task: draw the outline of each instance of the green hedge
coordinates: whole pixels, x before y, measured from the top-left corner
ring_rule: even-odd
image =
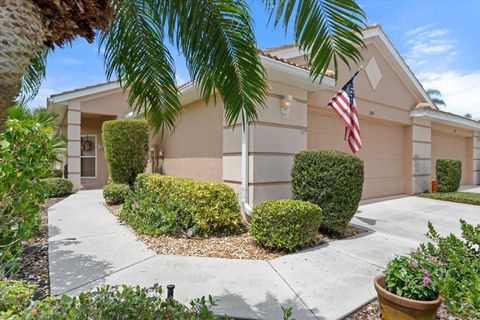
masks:
[[[0,319],[7,319],[13,314],[20,312],[27,307],[30,301],[33,297],[35,286],[20,280],[7,280],[3,279],[5,280],[0,280]]]
[[[125,119],[123,120],[113,120],[104,122],[102,130],[102,135],[105,155],[108,165],[110,177],[114,183],[121,183],[133,185],[137,175],[143,172],[147,164],[148,148],[149,143],[148,126],[146,120],[140,119]]]
[[[130,192],[130,187],[128,184],[110,183],[103,187],[103,195],[106,203],[110,205],[124,204],[125,198],[126,198]]]
[[[69,180],[64,178],[44,178],[46,179],[42,179],[44,183],[46,192],[46,197],[49,198],[58,197],[62,197],[68,195],[72,192],[73,187],[73,183]]]
[[[196,235],[205,236],[235,233],[239,231],[241,220],[241,214],[237,196],[233,189],[225,184],[154,174],[140,174],[137,178],[133,192],[126,198],[120,217],[137,230],[150,234],[160,234],[167,233],[174,234],[194,228]]]
[[[362,195],[364,178],[363,161],[357,157],[337,151],[306,150],[295,155],[294,164],[292,170],[292,190],[294,199],[308,201],[319,205],[322,209],[324,216],[322,226],[327,232],[338,233],[344,232],[349,222],[357,210]]]
[[[63,170],[59,169],[52,169],[43,177],[46,178],[63,178]]]
[[[166,293],[157,283],[151,287],[129,286],[125,285],[119,286],[103,286],[88,292],[83,292],[76,296],[63,295],[58,297],[49,297],[41,301],[12,301],[14,305],[9,310],[4,312],[0,309],[0,319],[31,320],[63,320],[98,319],[165,319],[188,320],[217,320],[225,318],[214,315],[212,308],[215,304],[212,296],[193,299],[185,305],[171,298],[167,298]],[[0,295],[2,292],[2,284],[0,280]],[[12,283],[6,282],[7,286]]]
[[[439,192],[455,192],[459,190],[462,174],[462,164],[460,160],[438,159],[436,162],[436,168],[437,190]]]
[[[290,251],[308,244],[314,240],[321,224],[323,215],[320,207],[309,202],[296,200],[268,200],[254,207],[252,214],[252,219],[249,227],[249,231],[261,245],[269,249],[278,249]]]

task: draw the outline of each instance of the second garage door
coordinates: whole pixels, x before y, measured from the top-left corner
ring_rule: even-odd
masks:
[[[467,161],[467,138],[459,135],[455,135],[436,130],[432,130],[432,140],[431,144],[432,160],[432,179],[436,180],[435,172],[436,160],[439,159],[456,159],[462,161],[462,177],[461,184],[467,184],[471,183],[467,173],[471,164]]]
[[[363,146],[362,150],[357,154],[360,158],[364,160],[365,170],[365,177],[363,199],[402,194],[404,193],[404,132],[403,127],[394,125],[372,122],[361,120],[361,127]],[[338,150],[351,153],[344,139],[344,125],[335,115],[331,114],[322,113],[315,111],[308,111],[308,149],[334,150]]]

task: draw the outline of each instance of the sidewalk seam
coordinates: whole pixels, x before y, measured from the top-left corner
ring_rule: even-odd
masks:
[[[274,270],[274,271],[288,287],[295,295],[304,305],[312,314],[315,318],[316,319],[320,320],[310,307],[307,304],[293,288],[287,281],[275,268],[270,262],[270,261],[267,260],[268,265]]]
[[[123,233],[129,231],[127,230],[119,230],[121,231],[116,231],[104,233],[99,233],[90,235],[86,235],[78,237],[67,237],[60,239],[50,240],[49,238],[49,242],[54,243],[52,242],[68,241],[72,241],[85,239],[102,236],[115,234],[119,233]],[[53,235],[52,238],[54,237]]]

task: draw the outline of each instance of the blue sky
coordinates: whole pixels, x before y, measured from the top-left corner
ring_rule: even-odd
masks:
[[[358,0],[368,16],[369,24],[380,23],[390,39],[426,88],[435,88],[440,90],[447,103],[445,110],[460,114],[471,113],[476,119],[480,119],[480,61],[479,56],[480,44],[478,40],[480,33],[480,0]],[[98,46],[79,39],[71,47],[57,48],[47,59],[47,77],[41,88],[38,96],[30,105],[34,107],[44,105],[47,97],[52,94],[105,81],[102,58],[98,53]],[[275,30],[267,24],[267,18],[258,0],[251,2],[252,12],[254,20],[258,46],[265,48],[294,42],[290,33],[286,35],[281,29]],[[177,82],[187,81],[189,77],[182,58],[177,52],[173,52],[177,65]]]

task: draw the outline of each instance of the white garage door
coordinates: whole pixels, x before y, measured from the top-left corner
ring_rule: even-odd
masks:
[[[364,160],[365,170],[365,177],[363,199],[403,194],[405,181],[404,176],[404,129],[400,126],[371,122],[367,122],[361,119],[360,124],[362,136],[363,148],[357,155]],[[351,153],[344,139],[344,124],[334,115],[326,114],[313,111],[309,111],[308,116],[308,149],[334,150],[338,150]]]

